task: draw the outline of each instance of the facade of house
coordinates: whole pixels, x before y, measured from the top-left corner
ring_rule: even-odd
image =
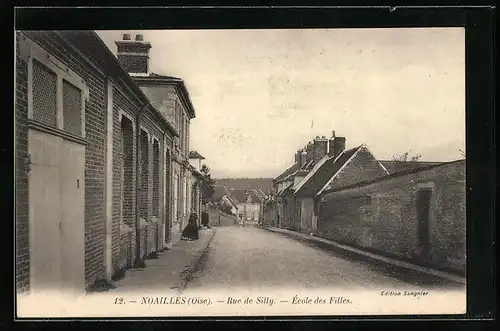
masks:
[[[238,202],[235,198],[231,196],[229,191],[226,186],[222,185],[216,185],[214,188],[214,193],[212,196],[212,201],[218,206],[221,211],[228,212],[233,215],[237,215],[238,207]]]
[[[16,134],[16,287],[19,292],[32,292],[58,290],[82,292],[109,281],[124,269],[136,265],[149,255],[162,249],[173,242],[174,204],[172,174],[174,169],[188,169],[187,151],[179,148],[180,141],[187,141],[188,119],[194,117],[194,110],[185,110],[183,134],[179,134],[182,122],[171,122],[165,112],[158,108],[128,72],[148,71],[148,62],[144,52],[152,47],[138,36],[134,42],[123,43],[116,58],[94,31],[16,31],[16,87],[15,94]],[[130,50],[130,45],[141,50],[137,53]]]
[[[237,201],[238,219],[242,221],[244,220],[249,221],[253,221],[257,222],[262,218],[261,214],[262,208],[262,200],[258,193],[253,189],[243,190],[245,189],[230,189],[229,192],[231,197]]]
[[[365,144],[345,151],[345,137],[336,137],[334,132],[330,139],[323,137],[317,137],[303,149],[298,151],[295,156],[295,164],[275,179],[276,201],[275,213],[279,215],[280,227],[307,233],[316,233],[317,228],[318,206],[317,194],[327,186],[343,185],[349,183],[377,178],[388,174],[387,170],[373,155]],[[272,210],[267,207],[267,214],[273,214]]]
[[[171,182],[172,191],[170,193],[173,200],[172,209],[168,211],[169,225],[166,235],[169,245],[178,241],[183,230],[187,224],[190,215],[193,210],[193,204],[191,200],[199,195],[193,194],[194,184],[197,178],[193,174],[193,169],[189,160],[189,152],[190,122],[195,116],[195,110],[190,98],[189,93],[182,79],[175,77],[163,75],[151,72],[149,62],[151,45],[143,41],[141,36],[132,40],[126,33],[123,40],[117,41],[117,58],[124,69],[133,77],[135,82],[149,99],[151,103],[175,129],[178,133],[171,143],[171,148],[166,153],[171,165],[168,177]]]
[[[406,170],[372,180],[363,181],[353,185],[330,187],[321,192],[317,235],[384,255],[465,275],[466,265],[466,212],[465,160],[460,160]]]

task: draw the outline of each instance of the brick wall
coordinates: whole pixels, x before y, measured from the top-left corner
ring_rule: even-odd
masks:
[[[85,279],[87,288],[97,280],[106,278],[104,255],[105,251],[106,225],[105,203],[106,103],[106,79],[104,74],[79,53],[65,43],[57,34],[50,32],[23,32],[30,38],[84,79],[89,87],[89,98],[85,106],[86,144],[85,161]],[[128,148],[124,160],[127,164],[127,170],[124,175],[127,184],[123,187],[126,193],[123,210],[124,224],[120,224],[122,211],[121,204],[121,160],[122,124],[119,119],[120,110],[134,118],[140,106],[129,100],[135,100],[124,86],[118,84],[113,87],[113,145],[112,236],[112,264],[115,272],[130,264],[131,252],[135,253],[135,217],[136,213],[135,198],[135,137],[132,122],[128,123],[125,144]],[[29,289],[28,193],[28,176],[25,168],[27,157],[27,64],[17,56],[16,61],[16,97],[15,101],[16,119],[16,286],[19,290]],[[151,216],[153,195],[152,180],[152,142],[148,141],[149,152],[148,190],[145,199],[148,203],[147,213]],[[148,113],[143,124],[159,141],[159,150],[163,151],[163,132],[154,124],[156,120]],[[163,209],[159,208],[159,220],[150,230],[153,234],[150,238],[157,238]],[[73,45],[77,48],[84,49],[87,45]],[[160,153],[159,162],[164,162],[163,153]],[[160,167],[158,176],[163,176],[163,167]],[[157,249],[160,245],[156,243],[149,245]],[[130,98],[124,97],[121,92]]]
[[[128,55],[118,54],[117,58],[120,62],[121,66],[125,69],[125,71],[132,73],[147,73],[148,71],[148,59],[146,56],[142,56]]]
[[[15,144],[15,171],[16,177],[15,181],[16,221],[16,289],[20,291],[29,290],[29,236],[28,231],[29,227],[28,216],[29,212],[28,191],[28,174],[27,170],[28,152],[28,137],[27,120],[28,112],[27,95],[28,83],[27,79],[28,71],[27,63],[19,57],[19,45],[18,43],[16,48],[15,99]],[[20,33],[16,32],[16,39],[20,38]]]
[[[388,177],[363,186],[350,188],[326,194],[321,199],[318,227],[319,235],[388,255],[465,274],[465,161],[459,161],[408,174]],[[416,192],[423,185],[433,185],[429,226],[429,255],[422,257],[419,245],[416,200]]]
[[[89,64],[86,59],[72,49],[67,47],[63,41],[55,34],[50,32],[31,32],[23,32],[85,80],[89,88],[89,99],[86,103],[85,112],[86,137],[87,141],[85,156],[85,264],[85,278],[87,285],[92,284],[97,279],[105,277],[104,262],[105,208],[105,131],[106,116],[105,105],[105,76]]]
[[[113,92],[113,193],[112,209],[113,211],[112,232],[113,236],[112,241],[112,254],[113,274],[124,268],[132,267],[135,256],[135,233],[136,211],[136,144],[135,125],[136,115],[140,106],[134,103],[124,96],[126,94],[119,85],[114,85]],[[121,181],[121,167],[124,166],[123,185]],[[120,123],[120,111],[125,114]],[[122,211],[122,189],[124,195]],[[122,145],[123,143],[124,154],[122,159]]]

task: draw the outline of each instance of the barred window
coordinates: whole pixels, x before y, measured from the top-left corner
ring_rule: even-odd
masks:
[[[62,90],[63,98],[63,123],[64,130],[72,134],[81,135],[82,123],[82,91],[70,83],[63,79],[63,92]]]
[[[57,126],[57,75],[44,65],[34,59],[33,64],[33,79],[32,83],[33,89],[33,119],[49,126],[56,128]]]

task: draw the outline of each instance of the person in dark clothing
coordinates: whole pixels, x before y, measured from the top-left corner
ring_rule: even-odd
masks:
[[[209,216],[208,212],[204,211],[203,213],[202,211],[202,219],[201,221],[202,225],[206,227],[206,228],[210,228],[209,223]]]
[[[197,221],[198,217],[196,213],[192,213],[190,216],[188,224],[183,231],[181,237],[181,239],[186,240],[198,240],[199,238]]]

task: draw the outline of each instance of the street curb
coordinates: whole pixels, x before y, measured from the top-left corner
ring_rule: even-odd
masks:
[[[311,237],[289,231],[283,231],[282,229],[270,228],[269,227],[264,230],[280,234],[299,241],[313,243],[316,247],[323,248],[327,245],[330,250],[342,251],[340,253],[345,255],[356,256],[358,259],[363,258],[371,263],[382,263],[393,268],[405,269],[446,280],[464,285],[466,284],[466,278],[446,272],[415,265],[407,262],[393,259],[369,252],[364,251],[360,249],[344,245],[339,244],[332,240],[318,237]]]
[[[184,290],[187,286],[187,284],[192,278],[192,276],[198,265],[202,257],[207,253],[211,243],[217,231],[217,229],[212,228],[213,230],[211,236],[207,242],[206,246],[202,251],[201,249],[200,253],[195,256],[191,262],[190,266],[184,270],[180,273],[180,279],[179,284],[174,288],[176,288],[180,291]]]

